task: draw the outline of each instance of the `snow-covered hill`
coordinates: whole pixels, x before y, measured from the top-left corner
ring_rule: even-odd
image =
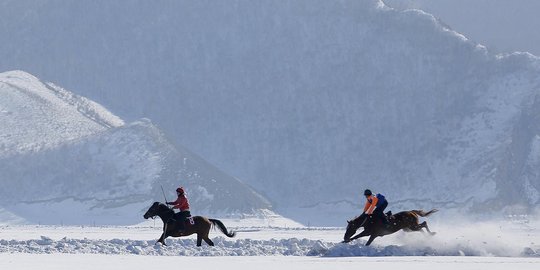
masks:
[[[161,186],[165,187],[170,200],[174,199],[174,189],[179,185],[185,185],[191,198],[193,212],[199,214],[238,215],[272,215],[269,203],[243,183],[219,170],[188,150],[181,147],[176,147],[167,140],[162,132],[148,120],[144,119],[126,125],[118,118],[99,105],[53,85],[41,82],[36,78],[26,73],[19,71],[0,73],[0,92],[1,122],[6,123],[0,130],[3,148],[0,158],[1,183],[0,204],[4,209],[1,216],[8,220],[20,221],[17,217],[34,223],[101,224],[134,224],[142,221],[142,214],[153,201],[164,201]]]
[[[20,71],[0,72],[0,123],[0,157],[7,157],[13,154],[21,153],[34,152],[55,147],[67,141],[76,140],[112,127],[117,127],[124,124],[122,120],[91,100],[76,95],[50,83],[45,83],[30,74]]]
[[[537,208],[540,203],[539,134],[540,59],[525,53],[494,55],[484,47],[449,29],[445,24],[429,14],[416,10],[400,11],[388,8],[380,1],[340,1],[306,0],[281,2],[236,0],[232,1],[168,1],[158,4],[141,1],[93,1],[7,2],[2,4],[0,36],[10,38],[10,42],[0,43],[0,69],[22,67],[104,104],[125,119],[151,118],[176,144],[185,145],[220,168],[250,184],[273,202],[277,209],[305,222],[314,221],[339,224],[358,212],[363,202],[362,192],[366,187],[386,194],[392,210],[415,208],[467,209],[478,212]]]

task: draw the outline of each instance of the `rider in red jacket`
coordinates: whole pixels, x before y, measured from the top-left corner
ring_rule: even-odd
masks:
[[[179,225],[181,231],[183,231],[185,226],[184,225],[185,218],[189,217],[191,216],[189,207],[189,203],[184,191],[183,187],[180,187],[176,189],[176,190],[178,197],[174,202],[165,202],[170,205],[174,205],[172,209],[179,209],[180,212],[176,213],[173,219],[179,222],[176,223]]]

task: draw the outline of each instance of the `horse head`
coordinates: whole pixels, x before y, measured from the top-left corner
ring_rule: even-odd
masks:
[[[351,237],[351,236],[355,234],[357,230],[356,226],[355,226],[353,221],[349,220],[347,220],[347,224],[346,231],[344,237],[344,242],[349,242]]]
[[[145,219],[152,218],[160,214],[161,213],[160,209],[160,205],[162,205],[162,204],[158,202],[154,202],[146,212],[143,216]]]
[[[355,234],[358,229],[364,225],[366,219],[364,214],[356,218],[352,220],[347,220],[347,226],[346,231],[344,237],[344,242],[347,242],[351,241],[351,237]]]

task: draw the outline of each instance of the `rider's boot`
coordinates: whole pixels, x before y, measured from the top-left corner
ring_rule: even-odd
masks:
[[[179,233],[183,233],[185,230],[185,225],[183,220],[181,221],[177,221],[177,222],[176,225],[177,223]]]

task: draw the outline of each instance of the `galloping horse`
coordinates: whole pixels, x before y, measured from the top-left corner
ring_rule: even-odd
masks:
[[[371,236],[367,242],[365,246],[369,246],[376,237],[382,236],[394,233],[402,229],[407,232],[414,231],[420,231],[425,232],[421,229],[424,228],[432,235],[436,234],[430,231],[425,221],[419,224],[419,217],[425,217],[438,211],[436,208],[428,212],[425,212],[421,210],[413,210],[400,212],[390,217],[389,222],[390,223],[387,228],[384,227],[381,220],[364,214],[351,221],[347,221],[348,225],[344,237],[344,242],[348,242],[364,236]],[[364,227],[364,231],[357,235],[351,238],[360,227]]]
[[[231,238],[235,236],[235,232],[228,232],[227,229],[221,221],[216,219],[210,219],[200,216],[195,216],[185,221],[185,229],[183,232],[179,232],[178,225],[174,222],[167,222],[174,216],[174,211],[162,203],[154,202],[144,215],[144,219],[152,218],[156,216],[159,216],[163,222],[164,226],[163,233],[156,243],[160,243],[166,245],[164,241],[168,236],[175,237],[187,236],[196,233],[197,235],[197,246],[201,246],[202,240],[204,240],[209,246],[214,246],[214,244],[208,237],[211,226],[213,225],[218,227],[222,233]]]

